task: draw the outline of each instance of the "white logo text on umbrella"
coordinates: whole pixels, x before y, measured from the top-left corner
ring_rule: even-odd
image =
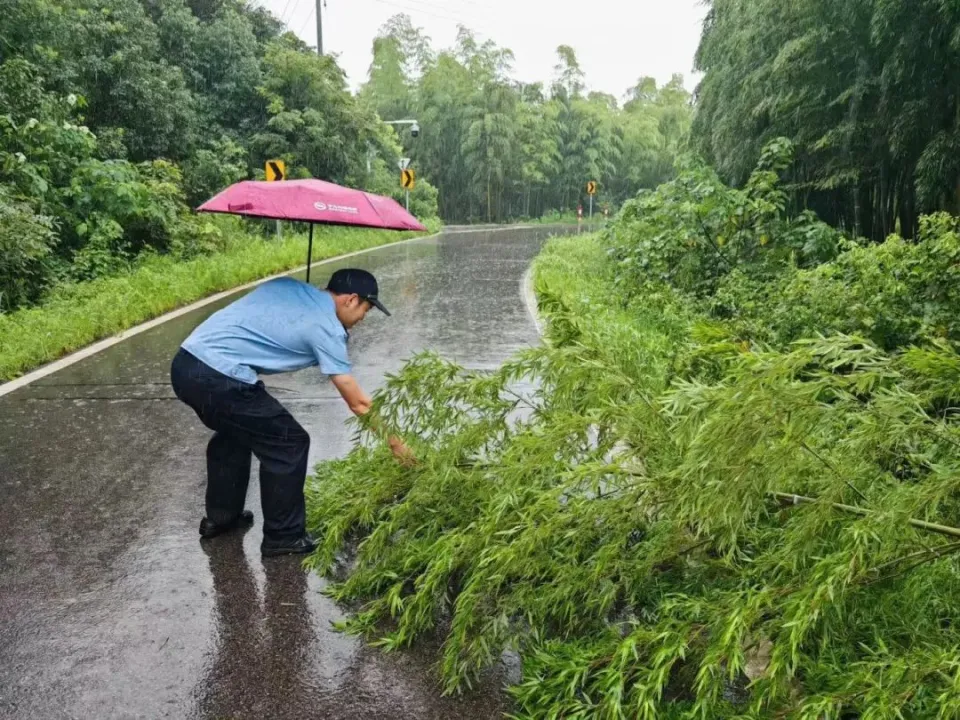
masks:
[[[352,214],[358,214],[358,210],[356,207],[330,204],[329,205],[322,202],[317,202],[313,204],[315,209],[322,212],[325,211]]]

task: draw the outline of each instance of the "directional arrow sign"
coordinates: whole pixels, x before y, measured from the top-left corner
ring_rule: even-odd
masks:
[[[401,184],[404,189],[411,190],[415,187],[415,172],[411,169],[404,169],[401,173]]]
[[[267,181],[280,181],[285,180],[285,164],[283,160],[268,160],[265,165],[265,173]]]
[[[596,181],[589,181],[587,184],[587,193],[592,196],[596,194]]]

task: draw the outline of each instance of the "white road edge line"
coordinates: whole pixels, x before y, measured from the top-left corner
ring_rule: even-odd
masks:
[[[525,272],[521,281],[521,296],[533,322],[537,330],[539,336],[543,337],[543,320],[539,312],[537,299],[533,281],[533,272],[534,274],[533,262]]]
[[[299,267],[256,280],[210,296],[162,315],[126,330],[116,335],[103,339],[8,382],[0,384],[0,398],[47,376],[94,355],[122,341],[158,326],[164,323],[241,291],[254,287],[270,280],[304,271],[308,266],[304,265]],[[387,247],[392,247],[439,237],[444,231],[425,236],[420,236],[384,245],[380,245],[310,263],[311,268],[331,263]],[[445,232],[447,234],[457,234],[477,232],[488,232],[495,228],[486,227],[474,229],[457,229]],[[503,229],[514,229],[514,227],[503,227]]]

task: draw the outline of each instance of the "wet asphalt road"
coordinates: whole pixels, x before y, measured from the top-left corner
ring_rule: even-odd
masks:
[[[0,488],[4,520],[0,525],[0,718],[433,718],[478,720],[499,717],[505,708],[496,676],[484,688],[460,699],[441,699],[430,651],[387,656],[331,629],[344,612],[320,593],[325,581],[300,569],[298,558],[260,559],[260,511],[256,461],[247,504],[258,520],[249,532],[201,544],[196,531],[203,508],[205,443],[211,434],[188,408],[175,399],[169,385],[169,363],[177,347],[194,326],[228,300],[182,316],[0,398]],[[337,266],[362,266],[377,274],[392,319],[373,312],[351,335],[351,354],[360,383],[371,391],[415,351],[430,348],[471,367],[492,367],[516,350],[537,342],[536,332],[521,296],[520,279],[550,229],[455,233],[393,246],[312,269],[314,283],[322,284]],[[350,448],[346,407],[327,380],[314,369],[267,378],[267,385],[312,434],[311,462],[344,454]]]

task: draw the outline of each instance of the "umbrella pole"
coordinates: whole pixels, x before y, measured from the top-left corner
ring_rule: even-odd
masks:
[[[313,232],[314,228],[314,224],[310,223],[309,227],[308,252],[306,274],[306,281],[309,285],[310,279],[310,275],[312,256]]]

